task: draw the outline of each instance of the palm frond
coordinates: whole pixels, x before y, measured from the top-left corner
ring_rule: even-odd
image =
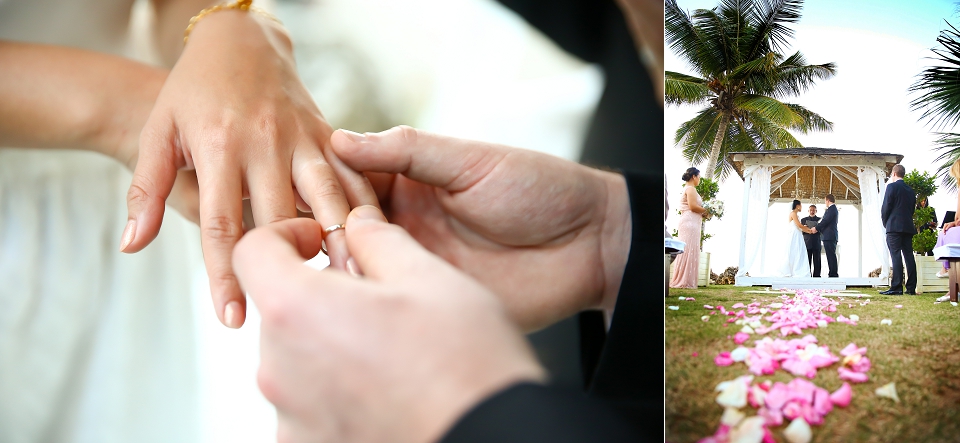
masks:
[[[705,76],[716,71],[717,67],[723,64],[722,59],[708,49],[705,42],[705,37],[700,29],[695,25],[691,16],[677,5],[676,0],[665,0],[665,41],[674,53],[693,67],[695,71]]]
[[[670,71],[665,71],[665,102],[669,105],[696,104],[702,104],[715,94],[707,87],[706,80],[696,77]]]
[[[680,125],[675,134],[674,143],[681,147],[684,157],[693,164],[699,164],[705,162],[709,156],[712,149],[712,145],[723,115],[712,106],[703,109],[695,117]]]
[[[747,119],[752,136],[757,142],[757,150],[771,150],[793,148],[801,148],[802,144],[788,131],[779,125],[759,114],[754,113],[747,116]]]
[[[773,98],[761,95],[745,94],[735,98],[734,103],[739,110],[749,113],[756,113],[761,115],[765,118],[781,126],[793,128],[802,126],[803,122],[803,118],[792,110],[788,105]]]
[[[911,109],[915,111],[919,110],[923,111],[920,120],[928,120],[935,127],[945,127],[952,126],[960,122],[960,32],[948,22],[949,29],[941,31],[937,41],[943,47],[932,51],[937,55],[931,58],[942,65],[929,67],[920,74],[918,79],[907,91],[922,94],[910,102]]]
[[[787,47],[789,39],[793,38],[795,32],[788,24],[797,23],[801,16],[803,0],[760,0],[758,12],[758,23],[750,38],[750,49],[745,57],[754,58],[765,52],[782,52]]]
[[[744,80],[748,78],[757,76],[764,77],[769,76],[773,73],[778,61],[778,55],[772,52],[768,52],[763,56],[742,64],[734,68],[728,76],[732,80]]]
[[[709,69],[714,73],[718,73],[730,70],[736,63],[734,60],[736,55],[734,52],[736,49],[730,39],[730,32],[727,28],[727,24],[722,16],[720,16],[715,9],[698,9],[692,13],[693,20],[701,34],[704,50],[713,55],[718,59],[720,65],[709,65]]]
[[[814,131],[829,132],[833,130],[833,123],[827,120],[818,114],[803,107],[804,106],[788,103],[786,105],[795,113],[800,116],[802,121],[800,125],[791,128],[805,134]]]
[[[960,161],[960,134],[954,133],[938,133],[938,138],[935,142],[934,150],[940,151],[940,155],[933,161],[940,164],[935,175],[941,179],[941,186],[945,189],[951,192],[958,192],[958,187],[957,180],[950,175],[950,170],[952,166],[956,161]]]
[[[778,97],[797,96],[807,91],[814,86],[816,81],[831,79],[836,73],[836,64],[828,63],[816,65],[807,65],[802,54],[798,51],[783,61],[775,68],[776,74],[773,94]]]

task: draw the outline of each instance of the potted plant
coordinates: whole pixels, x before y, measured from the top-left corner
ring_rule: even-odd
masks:
[[[913,221],[918,233],[913,239],[913,249],[916,254],[917,274],[918,279],[916,293],[946,291],[948,282],[943,279],[938,279],[935,274],[942,268],[942,264],[931,256],[924,255],[933,250],[937,240],[938,233],[936,229],[929,229],[928,225],[934,220],[934,209],[930,207],[920,207],[919,202],[925,200],[936,192],[935,176],[924,171],[913,170],[903,178],[904,182],[914,190],[918,204],[913,215]]]
[[[700,268],[698,274],[698,286],[708,286],[710,283],[710,252],[703,252],[703,243],[713,235],[706,233],[705,229],[707,220],[722,218],[724,210],[723,202],[716,198],[719,191],[719,182],[708,178],[702,178],[696,189],[703,200],[707,212],[701,226],[700,257]]]

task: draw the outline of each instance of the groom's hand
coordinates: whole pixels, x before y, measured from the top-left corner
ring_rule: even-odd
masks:
[[[629,251],[631,230],[630,211],[625,179],[619,174],[597,170],[545,154],[493,144],[446,137],[406,127],[397,127],[381,133],[359,134],[336,130],[330,141],[338,157],[354,170],[367,172],[390,221],[407,229],[419,243],[486,285],[501,297],[513,319],[526,329],[540,328],[586,308],[613,308]]]
[[[309,219],[287,220],[255,229],[241,239],[232,256],[238,279],[262,314],[259,384],[264,395],[278,410],[278,440],[285,442],[436,442],[457,419],[484,398],[519,381],[542,381],[544,376],[518,329],[511,323],[496,297],[475,281],[426,250],[398,226],[387,224],[381,212],[372,206],[356,207],[346,220],[346,240],[354,260],[366,275],[360,279],[331,268],[319,272],[302,264],[319,251],[322,227]]]

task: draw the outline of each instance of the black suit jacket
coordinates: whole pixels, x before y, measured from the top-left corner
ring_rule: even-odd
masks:
[[[508,388],[483,401],[459,420],[443,439],[443,443],[490,442],[622,442],[663,441],[663,400],[664,396],[663,351],[663,314],[658,296],[650,293],[649,272],[662,266],[662,242],[660,217],[650,217],[639,212],[653,204],[659,205],[659,193],[643,192],[662,184],[661,174],[639,175],[627,173],[626,177],[632,213],[632,232],[630,252],[610,327],[586,393],[574,393],[547,386],[520,384]]]
[[[887,185],[881,209],[881,215],[882,221],[887,233],[917,234],[913,221],[913,213],[916,206],[916,195],[914,190],[901,180],[899,180]]]
[[[822,235],[819,231],[815,234],[803,233],[804,242],[807,249],[815,249],[820,247],[821,235]],[[807,226],[806,222],[809,221],[819,222],[821,218],[817,216],[808,217],[801,218],[800,222],[802,225]]]
[[[817,231],[821,234],[822,241],[838,242],[837,224],[838,218],[838,211],[835,204],[825,210],[824,215],[816,226]]]

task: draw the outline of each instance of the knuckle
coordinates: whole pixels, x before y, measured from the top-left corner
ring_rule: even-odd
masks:
[[[275,372],[267,368],[266,364],[261,364],[257,372],[257,384],[264,397],[270,402],[279,408],[282,408],[283,402],[283,397],[281,394],[281,389],[276,377],[272,374]]]
[[[144,186],[136,182],[140,180],[135,180],[128,189],[127,198],[128,205],[133,206],[141,206],[150,200],[150,193],[146,190]]]
[[[329,177],[325,177],[320,179],[317,183],[315,191],[317,196],[322,199],[343,196],[344,192],[340,183],[337,179]]]
[[[396,127],[397,131],[397,136],[399,140],[406,145],[412,145],[416,144],[419,137],[419,131],[411,126],[401,125]]]
[[[215,243],[233,243],[239,240],[243,233],[240,220],[236,220],[226,216],[219,215],[205,218],[201,222],[201,230],[204,238]]]

